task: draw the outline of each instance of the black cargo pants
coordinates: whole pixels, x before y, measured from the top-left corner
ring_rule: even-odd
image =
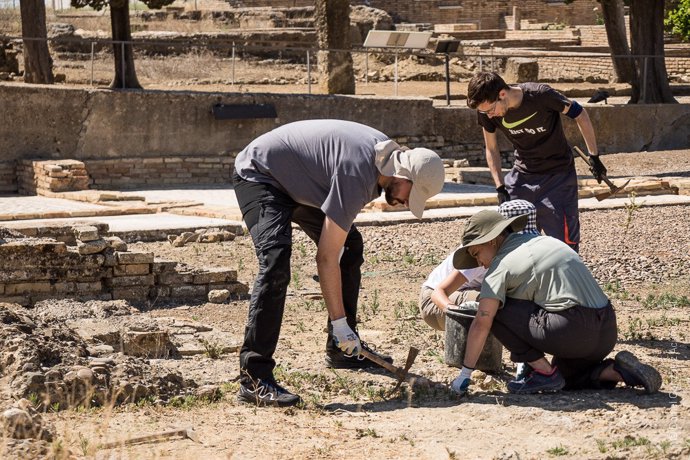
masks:
[[[240,352],[240,365],[241,381],[248,384],[251,379],[271,377],[275,364],[273,357],[279,337],[288,285],[291,278],[290,261],[292,246],[292,221],[301,227],[311,239],[318,244],[325,215],[320,209],[298,204],[289,196],[272,185],[245,181],[234,172],[233,177],[234,189],[243,217],[253,241],[259,265],[259,269],[252,291],[243,345]],[[361,282],[361,266],[363,262],[363,240],[361,234],[353,225],[348,233],[340,263],[343,302],[348,324],[356,332],[357,301]],[[327,347],[328,351],[336,349],[332,334],[332,326],[329,319]]]
[[[599,381],[600,374],[613,360],[603,360],[613,349],[617,339],[617,325],[615,312],[611,304],[599,309],[577,306],[558,312],[548,312],[532,301],[510,298],[506,298],[504,306],[496,313],[491,330],[494,335],[511,353],[511,361],[516,362],[532,362],[549,354],[553,355],[552,365],[557,366],[566,381],[566,389],[607,388],[611,386],[609,382]]]

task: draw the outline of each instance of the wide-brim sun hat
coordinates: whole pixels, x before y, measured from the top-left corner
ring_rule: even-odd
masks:
[[[484,210],[472,216],[468,222],[463,233],[462,242],[462,247],[455,251],[453,258],[453,266],[457,269],[465,269],[477,267],[479,265],[476,259],[470,255],[468,251],[469,247],[480,245],[491,241],[500,235],[503,231],[509,227],[515,232],[520,231],[524,228],[527,223],[529,215],[525,214],[509,218],[504,218],[498,211]]]

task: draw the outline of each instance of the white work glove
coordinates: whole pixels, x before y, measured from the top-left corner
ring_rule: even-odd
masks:
[[[354,333],[348,324],[346,317],[345,317],[331,321],[333,328],[333,332],[335,343],[344,353],[349,355],[358,356],[361,349],[361,345],[359,337]]]
[[[471,382],[471,374],[473,369],[463,366],[459,375],[455,378],[451,384],[451,389],[460,396],[466,395],[468,389]]]

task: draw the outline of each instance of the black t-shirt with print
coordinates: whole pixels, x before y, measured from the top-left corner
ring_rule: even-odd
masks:
[[[519,107],[509,110],[504,117],[497,117],[491,118],[484,114],[478,114],[478,122],[487,132],[494,133],[498,127],[512,143],[515,149],[515,157],[514,168],[521,173],[531,174],[555,173],[564,172],[573,167],[574,163],[571,149],[566,140],[561,121],[561,113],[568,103],[568,99],[563,95],[545,84],[535,83],[526,83],[517,85],[523,92],[523,99]]]

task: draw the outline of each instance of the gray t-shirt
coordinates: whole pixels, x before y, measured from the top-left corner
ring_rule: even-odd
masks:
[[[485,276],[479,298],[491,298],[500,300],[502,307],[507,297],[532,301],[549,312],[561,311],[578,305],[593,308],[601,308],[607,306],[609,301],[588,269],[577,254],[568,245],[552,237],[526,234],[511,234],[500,247]]]
[[[478,114],[478,123],[488,132],[494,133],[498,127],[511,142],[515,149],[515,156],[514,167],[519,173],[536,174],[565,172],[574,167],[573,157],[562,127],[561,114],[569,101],[565,96],[545,84],[533,83],[526,83],[517,85],[523,92],[523,99],[520,106],[507,112],[505,117],[497,117],[491,118],[484,114]]]
[[[341,228],[348,231],[357,215],[366,204],[379,196],[381,191],[377,184],[378,171],[375,165],[375,144],[389,139],[386,135],[370,127],[354,122],[339,120],[304,120],[281,126],[257,138],[239,153],[235,161],[235,169],[239,176],[248,181],[270,184],[286,193],[299,204],[319,208]]]

